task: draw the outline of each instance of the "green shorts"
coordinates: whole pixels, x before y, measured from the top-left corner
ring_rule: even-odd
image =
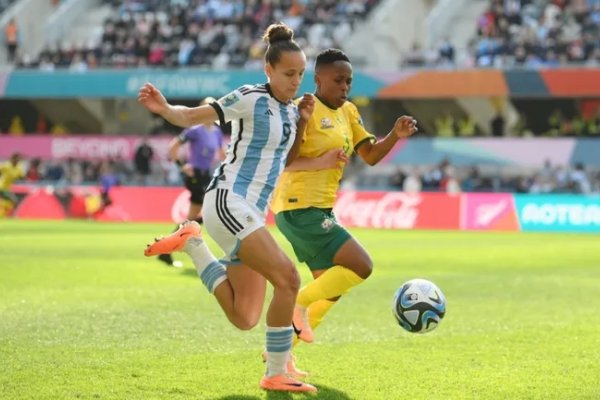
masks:
[[[331,209],[325,209],[310,207],[309,208],[286,211],[276,214],[275,219],[278,228],[291,244],[299,261],[307,264],[311,270],[327,269],[335,265],[333,259],[340,248],[351,236],[337,221]]]

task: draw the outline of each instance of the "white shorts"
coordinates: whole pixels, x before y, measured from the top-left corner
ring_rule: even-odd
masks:
[[[226,264],[232,264],[239,263],[239,258],[237,255],[240,245],[241,240],[260,228],[265,226],[265,218],[259,210],[245,199],[236,194],[224,189],[217,188],[209,191],[205,195],[202,214],[205,229],[210,236],[221,248],[226,253],[221,261]]]

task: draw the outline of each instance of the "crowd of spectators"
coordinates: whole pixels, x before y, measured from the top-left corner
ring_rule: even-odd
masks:
[[[500,170],[481,172],[486,166],[453,166],[448,159],[436,165],[406,166],[400,167],[383,182],[372,175],[362,177],[359,169],[351,176],[345,177],[345,182],[356,189],[381,190],[401,190],[405,192],[488,192],[539,193],[567,193],[600,194],[600,169],[587,167],[580,163],[570,166],[553,165],[549,160],[540,168],[508,173]],[[146,164],[137,159],[131,160],[117,159],[88,160],[71,158],[64,160],[43,160],[35,159],[24,160],[26,175],[24,182],[58,186],[79,185],[98,185],[108,176],[119,185],[145,185],[178,186],[182,184],[180,173],[174,162],[153,160]]]
[[[262,69],[265,45],[260,37],[265,28],[274,21],[282,21],[294,29],[296,39],[304,50],[310,62],[320,50],[329,47],[340,47],[340,40],[350,34],[355,20],[363,18],[379,0],[285,0],[281,1],[241,0],[107,0],[114,7],[114,16],[105,21],[100,37],[81,47],[77,45],[67,48],[50,44],[39,56],[37,60],[21,61],[22,67],[37,67],[43,70],[52,70],[56,68],[69,68],[75,70],[83,70],[101,67],[121,68],[150,66],[157,67],[181,67],[192,66],[218,69],[229,68]]]
[[[527,171],[523,170],[519,173],[482,172],[480,166],[461,167],[453,166],[448,159],[437,165],[408,168],[399,168],[389,179],[388,183],[390,187],[407,192],[416,192],[425,191],[457,193],[462,192],[497,192],[530,193],[534,194],[547,193],[600,194],[600,169],[586,168],[581,162],[569,167],[554,165],[547,160],[541,169]]]
[[[553,67],[569,63],[574,64],[596,66],[600,65],[600,1],[596,0],[491,0],[489,8],[477,21],[477,37],[473,40],[471,51],[475,65],[481,67]]]

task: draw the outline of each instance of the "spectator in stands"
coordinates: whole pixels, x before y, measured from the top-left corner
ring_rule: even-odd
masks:
[[[418,168],[413,168],[406,177],[403,183],[402,190],[406,193],[416,193],[421,192],[422,188],[421,178],[420,178]]]
[[[472,115],[468,114],[463,118],[458,121],[458,134],[460,137],[467,138],[475,136],[477,133],[477,126],[475,121]]]
[[[455,121],[453,115],[449,111],[445,111],[442,115],[435,119],[434,123],[436,128],[436,135],[443,137],[454,137],[456,133],[455,130]]]
[[[498,111],[495,116],[490,122],[490,128],[492,136],[496,137],[500,137],[505,135],[505,120],[503,115],[501,111]]]
[[[455,65],[455,49],[447,36],[442,43],[439,48],[439,58],[438,62],[443,66],[447,66],[451,67]]]
[[[5,29],[5,42],[7,53],[8,59],[8,63],[13,64],[16,60],[16,55],[17,57],[19,34],[17,24],[14,18],[10,20]]]
[[[0,164],[0,197],[1,205],[0,215],[7,215],[7,208],[9,211],[16,205],[17,199],[16,195],[11,190],[12,183],[25,177],[25,173],[21,164],[22,158],[21,154],[17,153],[13,153],[8,161]]]
[[[39,158],[35,158],[30,161],[25,178],[27,182],[37,182],[42,179],[42,175],[40,167],[41,167],[41,159]]]
[[[119,185],[120,183],[118,176],[115,171],[113,162],[109,160],[106,160],[101,163],[100,170],[100,175],[99,179],[101,194],[101,211],[112,204],[112,200],[110,194],[112,188]]]
[[[139,181],[146,186],[148,184],[151,173],[151,162],[154,156],[154,151],[146,139],[144,139],[137,148],[135,152],[134,160],[135,170],[138,176]]]

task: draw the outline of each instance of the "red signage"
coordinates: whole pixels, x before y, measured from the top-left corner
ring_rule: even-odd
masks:
[[[460,196],[454,196],[443,193],[425,193],[411,194],[400,192],[361,192],[349,191],[340,193],[334,211],[339,222],[343,225],[349,227],[360,227],[398,229],[459,229]]]

